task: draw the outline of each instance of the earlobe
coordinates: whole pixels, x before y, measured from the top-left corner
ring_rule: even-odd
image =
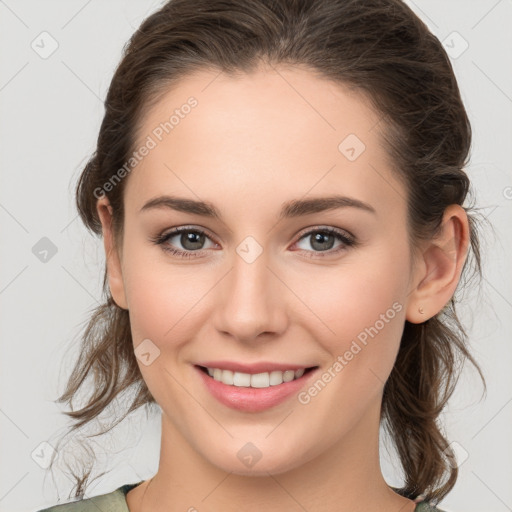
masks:
[[[459,205],[453,204],[446,208],[444,213],[440,231],[438,235],[428,243],[422,254],[415,277],[415,287],[409,295],[409,300],[406,313],[406,319],[412,323],[421,323],[434,316],[442,310],[452,297],[455,292],[467,254],[469,242],[469,226],[466,211]]]
[[[115,244],[114,239],[114,235],[112,227],[112,218],[113,210],[106,196],[102,196],[97,202],[96,207],[102,226],[105,253],[109,286],[112,297],[118,306],[124,309],[128,309],[123,280],[121,264],[118,249]]]

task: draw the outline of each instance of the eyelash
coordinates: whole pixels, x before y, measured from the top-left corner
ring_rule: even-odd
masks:
[[[169,239],[183,232],[190,232],[206,236],[211,239],[206,232],[200,229],[187,226],[184,226],[173,229],[172,231],[150,238],[150,241],[158,245],[162,245],[163,250],[179,258],[190,258],[199,257],[200,254],[208,249],[204,249],[193,251],[189,250],[185,251],[177,249],[164,245]],[[317,256],[308,255],[309,258],[323,258],[322,252],[331,255],[336,254],[349,248],[357,245],[356,239],[351,235],[346,234],[340,230],[328,227],[322,228],[318,227],[304,233],[299,238],[297,242],[313,234],[318,233],[336,235],[334,236],[344,244],[337,249],[325,251],[306,251],[306,253],[312,253],[317,254]]]

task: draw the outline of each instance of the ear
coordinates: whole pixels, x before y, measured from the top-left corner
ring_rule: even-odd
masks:
[[[414,287],[410,293],[406,311],[406,319],[412,323],[421,323],[434,316],[443,309],[452,297],[458,284],[464,263],[466,259],[469,242],[469,228],[468,219],[465,211],[460,205],[452,204],[445,209],[439,233],[433,240],[429,241],[415,265]],[[419,308],[423,309],[423,314],[419,313]]]
[[[106,195],[104,195],[98,199],[96,206],[97,210],[102,226],[103,235],[106,258],[108,279],[111,295],[118,306],[124,309],[128,309],[123,280],[121,263],[119,255],[119,251],[114,242],[114,235],[112,227],[112,217],[113,211]]]

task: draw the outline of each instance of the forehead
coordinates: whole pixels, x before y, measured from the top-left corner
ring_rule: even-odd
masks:
[[[283,200],[307,194],[308,190],[319,194],[329,191],[346,192],[368,201],[400,200],[400,185],[390,171],[392,165],[381,143],[380,130],[383,126],[380,114],[372,109],[366,97],[344,86],[324,79],[303,68],[270,67],[247,74],[229,75],[216,71],[200,71],[183,78],[162,96],[145,114],[138,131],[136,149],[146,145],[151,146],[130,177],[126,192],[137,191],[132,197],[139,207],[149,196],[178,190],[189,197],[194,193],[202,198],[208,197],[215,202],[209,191],[211,186],[220,187],[227,194],[250,194],[283,191]]]

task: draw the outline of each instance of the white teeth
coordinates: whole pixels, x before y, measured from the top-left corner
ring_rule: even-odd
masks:
[[[269,384],[272,385],[278,385],[282,383],[283,381],[283,372],[281,371],[272,371],[271,373],[270,371]]]
[[[304,368],[294,371],[293,370],[265,372],[256,374],[251,374],[216,368],[207,368],[208,374],[216,380],[225,384],[241,387],[265,388],[281,384],[284,382],[288,382],[301,377],[306,372]]]
[[[292,381],[294,378],[294,371],[290,370],[288,370],[283,373],[283,381],[286,382]]]
[[[234,372],[233,379],[233,384],[234,386],[245,387],[249,387],[250,385],[251,379],[251,375],[246,373]],[[214,377],[215,379],[215,374]]]
[[[232,371],[228,370],[222,370],[222,375],[220,380],[225,384],[229,385],[233,385],[234,383],[234,374]]]
[[[269,381],[270,381],[269,377],[269,373],[264,372],[266,373],[253,374],[251,375],[250,380],[250,386],[254,388],[265,388],[270,386]]]

